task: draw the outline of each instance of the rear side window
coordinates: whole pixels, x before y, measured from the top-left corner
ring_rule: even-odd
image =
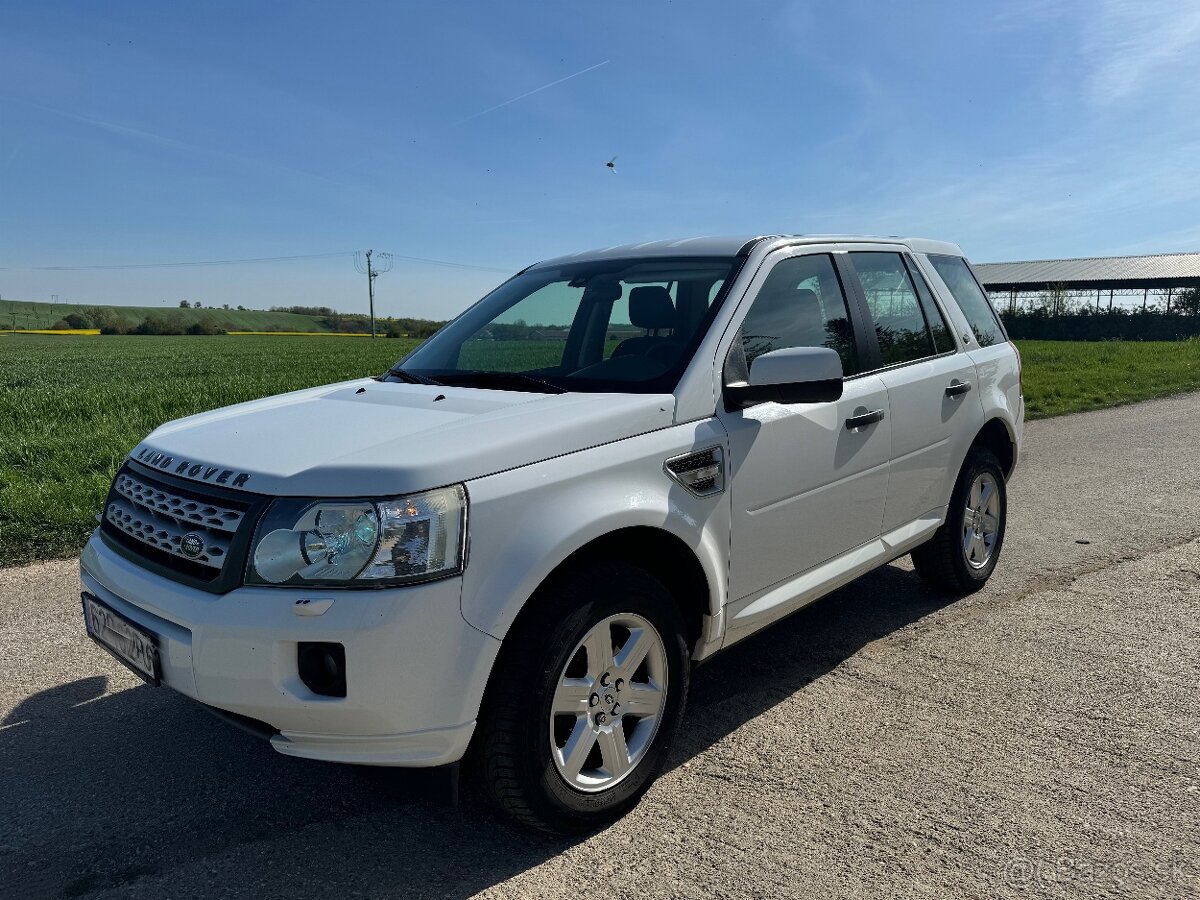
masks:
[[[854,252],[849,254],[864,291],[875,326],[883,367],[919,360],[934,355],[935,350],[917,294],[900,254],[884,252]]]
[[[928,258],[961,309],[981,347],[990,346],[1006,339],[992,306],[978,284],[966,263],[961,257],[929,254]]]
[[[933,338],[935,350],[938,354],[952,351],[956,348],[948,324],[940,308],[937,304],[923,276],[910,259],[906,258],[910,276],[917,289],[917,295]]]
[[[742,341],[747,367],[758,356],[771,351],[795,347],[826,347],[836,350],[841,358],[844,373],[851,374],[857,371],[855,347],[845,294],[829,255],[806,255],[780,261],[772,270],[755,298],[742,326]]]

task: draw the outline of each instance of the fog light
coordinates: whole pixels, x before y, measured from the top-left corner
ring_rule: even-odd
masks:
[[[346,697],[345,648],[341,643],[314,642],[302,642],[298,644],[297,655],[298,674],[301,680],[314,694],[333,697]]]

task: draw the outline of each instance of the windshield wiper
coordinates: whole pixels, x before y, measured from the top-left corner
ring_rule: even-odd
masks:
[[[441,383],[462,386],[498,389],[525,390],[533,389],[544,393],[557,394],[566,393],[566,389],[539,378],[519,372],[477,371],[461,371],[441,375]]]
[[[383,377],[392,376],[411,384],[439,385],[441,382],[428,377],[411,372],[399,367],[392,367]]]

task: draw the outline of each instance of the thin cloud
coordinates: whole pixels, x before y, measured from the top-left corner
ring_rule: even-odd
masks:
[[[64,118],[101,129],[117,135],[146,141],[160,145],[179,149],[194,150],[200,149],[181,141],[161,135],[111,122],[82,115],[36,103],[29,103],[28,105]]]
[[[461,119],[453,123],[456,126],[481,117],[536,94],[609,64],[610,60],[606,60],[554,81]]]
[[[1200,40],[1200,7],[1191,0],[1107,0],[1086,18],[1084,43],[1087,57],[1099,62],[1091,80],[1092,97],[1101,104],[1113,103],[1135,96],[1154,83],[1172,75],[1171,84],[1176,88],[1187,86],[1195,75],[1194,56]]]
[[[226,160],[240,166],[250,165],[271,169],[279,172],[310,179],[315,179],[341,188],[362,189],[359,185],[351,184],[320,173],[312,172],[282,163],[251,158],[225,150],[194,144],[152,132],[28,101],[18,101],[32,107],[57,116],[102,130],[117,136],[176,150],[209,156]]]

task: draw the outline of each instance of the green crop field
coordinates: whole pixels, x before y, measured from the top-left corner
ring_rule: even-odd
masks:
[[[77,553],[92,529],[112,476],[128,451],[159,423],[189,414],[266,395],[382,372],[415,345],[415,341],[272,336],[164,337],[116,336],[71,337],[0,334],[0,566]],[[1200,389],[1200,341],[1173,343],[1115,343],[1021,342],[1028,417],[1033,419]],[[481,343],[470,348],[480,367],[507,342]],[[529,346],[531,366],[544,364],[552,343]]]
[[[114,472],[133,445],[162,422],[208,409],[291,390],[383,372],[415,345],[416,341],[359,338],[263,336],[44,336],[0,334],[0,565],[74,554],[90,532]]]

